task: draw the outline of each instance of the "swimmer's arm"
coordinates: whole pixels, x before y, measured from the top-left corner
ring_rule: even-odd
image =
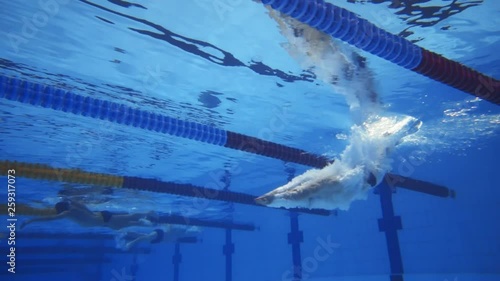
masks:
[[[55,215],[53,215],[38,217],[26,220],[25,221],[21,223],[20,229],[22,229],[27,225],[36,222],[49,221],[61,219],[67,216],[68,212],[69,211],[64,211],[59,214]]]
[[[93,215],[95,213],[91,211],[91,210],[87,208],[87,206],[80,202],[75,200],[70,200],[72,208],[75,209],[76,209],[82,212]]]
[[[128,250],[132,248],[139,243],[143,241],[148,241],[148,242],[152,241],[157,237],[157,233],[156,232],[152,232],[149,234],[143,234],[135,239],[127,243],[125,247]]]

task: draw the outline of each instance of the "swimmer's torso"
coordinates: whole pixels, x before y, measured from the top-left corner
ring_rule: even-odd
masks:
[[[366,67],[365,58],[352,51],[352,48],[342,43],[335,40],[330,36],[290,17],[274,10],[268,7],[269,16],[277,22],[281,34],[286,38],[287,42],[282,45],[287,51],[303,68],[312,72],[324,83],[331,84],[336,92],[345,96],[347,102],[351,108],[363,108],[363,110],[374,110],[378,108],[379,102],[379,98],[374,90],[371,72]]]

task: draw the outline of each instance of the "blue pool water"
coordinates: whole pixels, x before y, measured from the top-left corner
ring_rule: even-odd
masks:
[[[66,0],[2,1],[0,13],[0,71],[2,91],[20,81],[66,91],[81,96],[236,133],[303,150],[330,160],[341,158],[347,146],[363,147],[371,138],[352,139],[357,123],[341,90],[349,93],[369,78],[371,91],[378,93],[384,114],[408,115],[422,121],[422,127],[394,148],[390,173],[421,181],[413,191],[399,183],[391,189],[385,182],[366,193],[366,200],[354,200],[348,210],[335,210],[329,215],[256,206],[252,199],[287,183],[293,177],[310,170],[310,166],[176,136],[83,114],[74,114],[5,98],[0,98],[0,184],[3,188],[0,213],[1,280],[245,280],[377,281],[390,280],[461,281],[500,280],[500,194],[496,162],[500,152],[500,114],[497,106],[403,68],[353,47],[340,46],[367,59],[362,75],[339,82],[336,89],[322,78],[322,70],[342,68],[322,57],[321,66],[305,67],[300,61],[309,50],[297,45],[292,54],[289,43],[263,5],[250,1],[209,0],[128,2],[119,0],[71,1]],[[327,1],[351,11],[390,32],[496,79],[500,78],[499,2],[491,0]],[[126,252],[120,243],[126,230],[146,234],[163,227],[167,236],[172,229],[160,224],[133,227],[118,231],[102,226],[84,227],[68,219],[33,223],[21,229],[23,221],[46,216],[61,199],[69,199],[83,203],[94,212],[143,214],[142,223],[153,210],[162,219],[182,218],[171,226],[188,232],[179,235],[190,239],[166,241],[158,244],[142,243]],[[118,184],[84,184],[81,178],[67,176],[74,171],[103,174],[124,180]],[[422,192],[423,186],[446,187],[454,196],[437,196]],[[178,188],[189,191],[192,197],[169,194],[173,183],[184,184]],[[198,187],[217,189],[221,193],[204,193],[197,197]],[[169,184],[153,190],[150,179]],[[8,203],[16,203],[15,213],[8,217]],[[51,176],[32,176],[46,168]],[[212,200],[227,193],[233,200]],[[15,169],[15,178],[7,176],[10,168]],[[302,269],[294,276],[294,266]]]

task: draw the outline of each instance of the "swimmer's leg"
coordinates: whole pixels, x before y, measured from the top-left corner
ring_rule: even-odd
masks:
[[[26,220],[21,223],[20,229],[22,229],[26,227],[28,225],[35,222],[39,222],[56,220],[61,219],[67,216],[68,212],[69,211],[65,211],[61,213],[60,214],[47,216],[39,217],[34,218]]]
[[[148,241],[151,242],[157,239],[158,237],[158,233],[155,231],[152,232],[148,234],[144,234],[131,241],[126,244],[124,248],[127,250],[128,250],[134,247],[138,244],[142,242]]]

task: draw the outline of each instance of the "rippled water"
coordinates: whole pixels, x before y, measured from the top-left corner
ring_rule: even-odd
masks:
[[[0,74],[50,85],[88,96],[261,138],[334,158],[345,148],[352,123],[345,100],[316,78],[312,72],[299,66],[280,45],[286,41],[261,6],[251,1],[223,1],[223,7],[210,0],[176,1],[72,1],[54,0],[58,5],[49,7],[37,1],[1,1],[0,22]],[[188,140],[35,107],[2,99],[0,103],[0,149],[3,159],[47,164],[96,172],[205,185],[226,169],[233,171],[231,190],[258,195],[284,184],[286,167],[294,167],[297,173],[305,171],[306,167],[224,148],[207,145]],[[412,115],[424,121],[420,132],[401,149],[401,155],[418,150],[432,163],[447,163],[449,155],[463,157],[453,161],[466,161],[470,155],[498,145],[500,115],[496,106],[360,51],[372,72],[385,110]],[[331,1],[356,13],[383,28],[408,39],[423,47],[465,64],[493,77],[500,77],[499,3],[495,1],[383,0]],[[178,210],[180,205],[192,205],[191,200],[144,192],[118,191],[105,202],[91,202],[92,207],[113,210],[143,210],[146,206],[165,213]],[[54,203],[62,183],[26,181],[31,188],[19,191],[25,203],[48,206]],[[225,203],[211,202],[198,217],[219,218],[232,216]],[[421,169],[418,176],[444,184],[455,183],[445,172],[432,175],[432,169]],[[253,211],[235,209],[237,213],[253,221]],[[277,117],[283,125],[269,133]],[[395,167],[405,160],[396,159]]]

